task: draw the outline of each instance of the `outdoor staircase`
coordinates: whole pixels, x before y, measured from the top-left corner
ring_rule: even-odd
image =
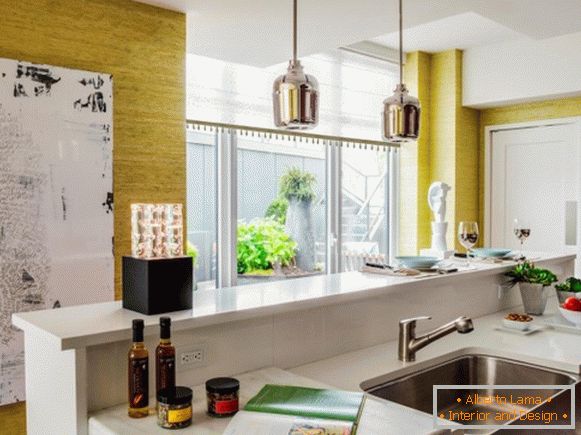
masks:
[[[362,204],[351,198],[345,195],[343,196],[342,213],[342,238],[344,242],[357,242],[366,241],[370,229],[369,226],[370,213],[368,208],[359,211]]]

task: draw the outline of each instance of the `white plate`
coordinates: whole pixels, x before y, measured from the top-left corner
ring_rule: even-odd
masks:
[[[542,330],[545,329],[541,326],[537,325],[532,325],[526,330],[520,330],[503,326],[499,326],[494,328],[495,330],[503,332],[513,333],[517,335],[522,335],[524,336],[529,335]]]
[[[541,320],[542,322],[548,326],[560,331],[569,332],[581,335],[581,327],[577,327],[572,323],[563,318],[561,314],[559,313]]]
[[[474,256],[478,257],[487,258],[503,258],[508,257],[511,252],[511,249],[499,248],[475,248],[471,251]]]

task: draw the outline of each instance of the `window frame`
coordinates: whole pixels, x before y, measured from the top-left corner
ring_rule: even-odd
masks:
[[[264,129],[228,127],[203,123],[201,131],[202,135],[188,135],[188,144],[192,143],[190,138],[205,137],[200,143],[208,142],[207,133],[213,133],[216,162],[216,207],[215,211],[216,227],[216,289],[237,286],[237,258],[238,192],[238,134],[264,134]],[[323,142],[312,146],[326,146],[325,159],[326,245],[325,274],[342,273],[342,200],[342,151],[344,146],[368,147],[366,143],[354,143],[347,139],[336,138],[320,139],[313,135],[313,142]],[[397,251],[399,228],[399,154],[397,146],[384,144],[387,155],[388,175],[385,179],[386,230],[386,258],[392,261]],[[304,136],[279,132],[271,136]],[[188,121],[188,127],[200,124],[194,121]],[[370,142],[372,147],[378,144]]]

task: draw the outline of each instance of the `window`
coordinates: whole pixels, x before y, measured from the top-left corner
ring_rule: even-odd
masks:
[[[325,206],[326,176],[325,151],[324,147],[306,143],[291,136],[276,140],[265,136],[240,136],[237,141],[238,171],[238,232],[237,245],[238,285],[319,274],[325,272],[326,252],[326,210]]]
[[[389,153],[384,151],[376,151],[347,148],[342,150],[342,182],[341,197],[342,231],[342,271],[358,270],[367,261],[373,261],[386,262],[389,255],[389,191]]]
[[[190,123],[188,127],[187,166],[188,194],[187,215],[189,248],[197,251],[196,278],[198,288],[205,289],[289,279],[327,273],[357,270],[367,261],[387,261],[393,251],[395,228],[395,171],[397,167],[397,148],[376,147],[371,144],[348,143],[309,135],[243,128],[228,128],[216,125]]]
[[[187,238],[186,250],[188,254],[194,253],[195,259],[195,286],[202,288],[215,288],[216,272],[216,198],[216,134],[212,132],[195,131],[187,130],[187,151],[186,155],[187,165]]]

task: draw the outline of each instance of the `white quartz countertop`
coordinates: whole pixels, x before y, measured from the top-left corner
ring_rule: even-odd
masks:
[[[194,292],[193,310],[170,313],[173,331],[178,331],[283,312],[328,305],[385,294],[424,288],[436,281],[441,285],[457,280],[472,279],[492,274],[500,274],[513,266],[514,262],[505,262],[498,264],[479,262],[473,270],[460,269],[457,273],[418,278],[412,277],[398,277],[354,272],[326,275],[253,285]],[[145,335],[155,335],[158,329],[159,315],[149,316],[123,309],[120,301],[12,314],[13,324],[23,330],[45,333],[48,341],[63,350],[84,347],[130,339],[131,333],[131,320],[137,317],[145,320]],[[536,263],[571,261],[575,255],[552,255],[534,253]]]
[[[551,297],[548,302],[544,316],[535,316],[535,323],[544,328],[527,335],[503,328],[502,319],[510,311],[506,310],[473,320],[474,324],[474,331],[468,334],[453,333],[434,342],[417,352],[415,362],[403,363],[397,359],[397,341],[392,341],[387,343],[337,356],[291,369],[293,373],[325,383],[341,389],[356,390],[363,381],[387,374],[402,375],[435,365],[451,358],[468,354],[481,354],[506,358],[567,372],[577,375],[581,375],[581,329],[577,332],[565,332],[546,327],[544,321],[554,316],[558,316],[556,297]],[[424,329],[432,329],[437,326],[425,321]],[[512,308],[511,312],[523,312],[516,310]]]
[[[434,342],[417,353],[417,362],[403,363],[397,359],[397,342],[394,341],[301,366],[286,371],[272,368],[236,376],[241,380],[241,402],[244,403],[266,383],[273,383],[361,391],[360,384],[364,381],[387,374],[396,377],[429,367],[458,356],[475,353],[508,358],[575,374],[581,374],[581,335],[577,333],[563,332],[547,328],[528,335],[499,329],[506,311],[474,319],[475,330],[469,334],[452,334]],[[432,416],[394,403],[368,396],[359,431],[360,435],[425,434],[434,433]],[[140,420],[132,420],[126,417],[126,405],[122,405],[94,413],[90,419],[90,435],[166,433],[157,427],[153,416]],[[194,425],[182,433],[201,435],[221,434],[230,420],[216,420],[205,415],[204,388],[200,386],[194,389]],[[534,321],[543,326],[543,320],[556,314],[556,298],[551,298],[545,315],[536,317]],[[428,322],[426,326],[430,328],[435,327]]]
[[[433,432],[433,421],[431,417],[409,408],[377,399],[369,396],[366,400],[359,424],[358,434],[366,435],[412,434],[409,431],[412,426],[422,434]],[[148,417],[140,419],[130,419],[127,415],[127,405],[120,405],[92,414],[89,420],[89,435],[134,435],[167,434],[167,430],[159,427],[153,409]],[[268,368],[236,376],[241,383],[240,398],[241,407],[266,384],[281,384],[317,388],[332,388],[329,385],[276,368]],[[214,418],[207,415],[206,410],[205,387],[201,385],[193,388],[194,393],[192,426],[176,431],[181,434],[196,435],[215,435],[222,434],[230,422],[232,418]]]

